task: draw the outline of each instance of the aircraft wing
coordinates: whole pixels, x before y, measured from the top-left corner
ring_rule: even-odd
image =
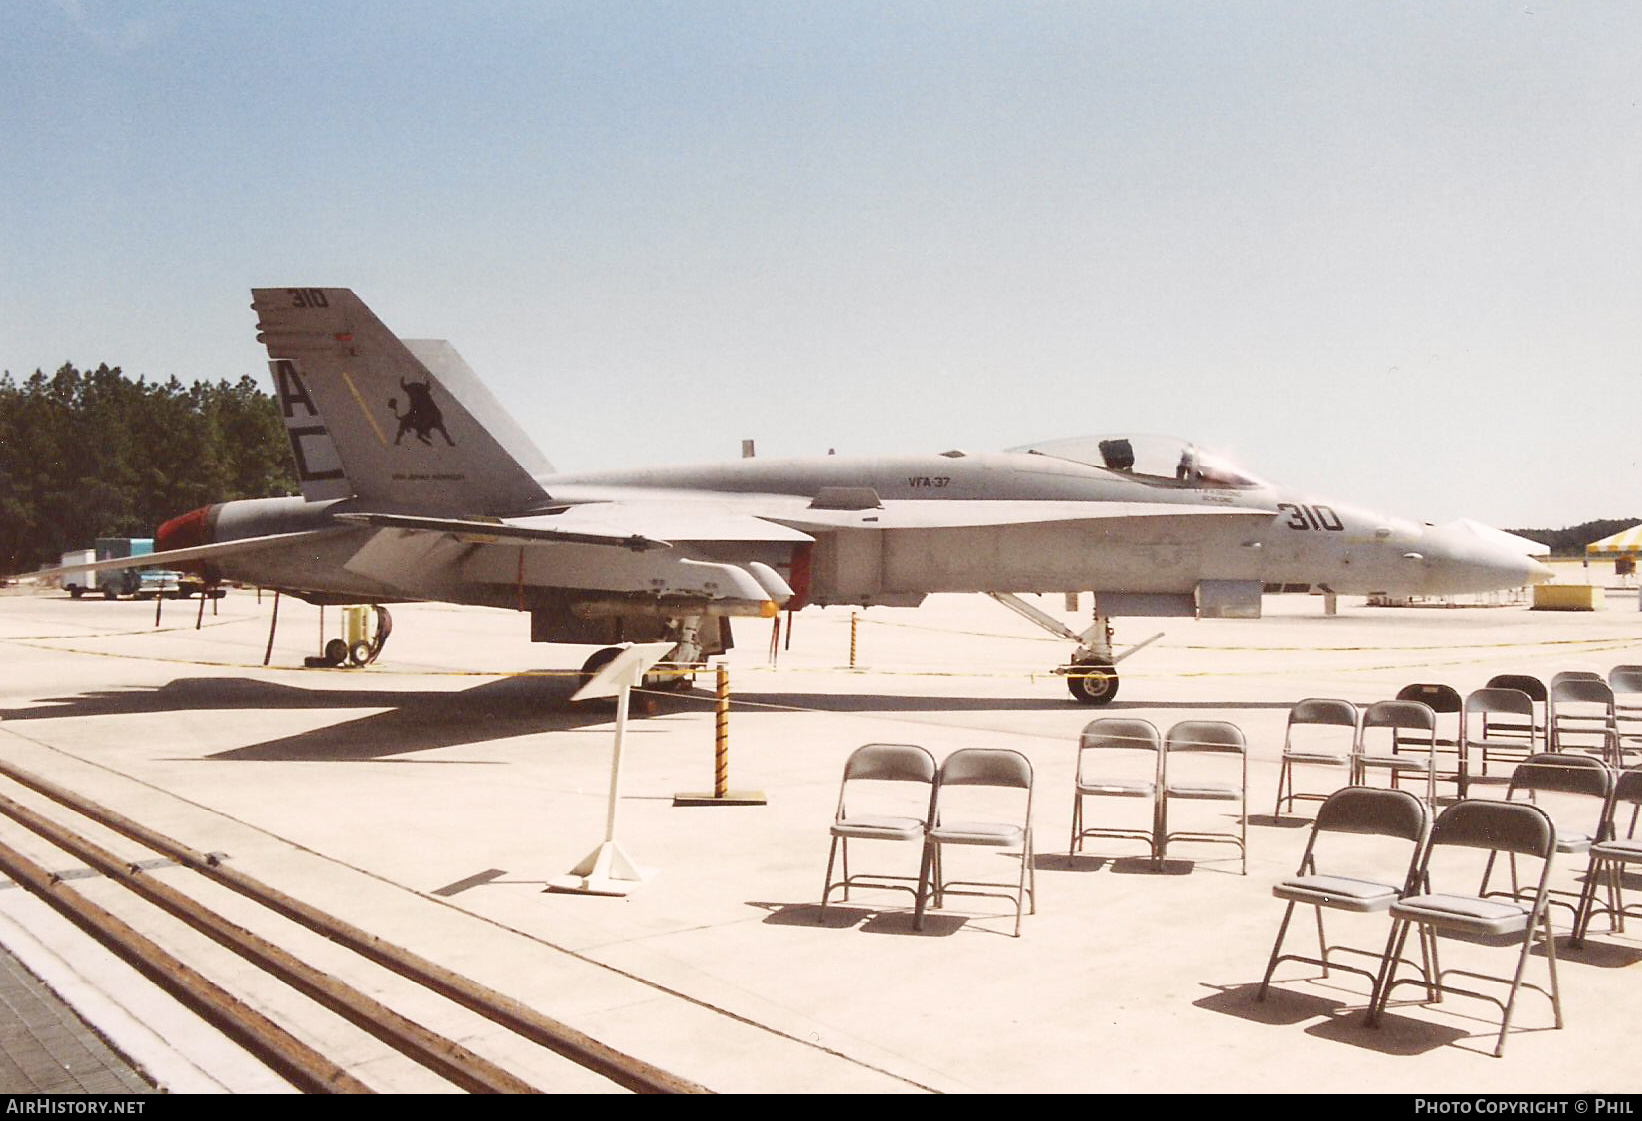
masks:
[[[592,502],[569,506],[561,512],[511,522],[586,533],[601,533],[624,537],[633,534],[658,537],[671,541],[698,542],[805,542],[813,539],[809,534],[772,520],[758,511],[738,509],[728,503],[715,501],[671,501],[631,500],[608,502]]]
[[[373,527],[448,534],[468,543],[528,545],[549,542],[618,546],[640,552],[671,547],[669,542],[635,533],[623,536],[605,533],[582,532],[537,524],[546,521],[546,517],[486,520],[380,513],[341,513],[333,516],[339,520]]]
[[[669,548],[673,541],[706,542],[802,542],[812,540],[809,534],[710,503],[601,502],[570,506],[554,513],[507,519],[451,518],[382,513],[343,513],[335,515],[338,520],[370,526],[451,533],[466,541],[488,544],[570,543],[619,546],[638,552]]]
[[[472,583],[564,588],[653,597],[678,597],[756,605],[787,600],[794,593],[770,566],[750,559],[736,564],[692,554],[691,545],[726,543],[757,546],[812,541],[806,533],[712,502],[664,502],[641,500],[585,503],[549,513],[513,518],[446,517],[392,513],[347,512],[334,515],[340,522],[376,531],[344,564],[348,570],[396,588],[412,598],[460,598],[459,589]]]
[[[1197,504],[1119,502],[1004,500],[889,500],[876,507],[856,509],[819,509],[810,507],[768,515],[784,524],[809,531],[847,528],[916,529],[988,527],[1049,522],[1122,522],[1140,519],[1185,518],[1237,519],[1252,523],[1266,521],[1278,513],[1275,509]]]
[[[525,588],[562,588],[640,596],[650,599],[680,598],[746,604],[755,613],[791,597],[793,591],[771,567],[753,560],[734,565],[697,558],[666,542],[634,535],[626,537],[535,530],[515,525],[413,518],[387,515],[363,522],[375,530],[344,564],[345,569],[394,588],[409,598],[462,601],[463,590],[475,584]]]

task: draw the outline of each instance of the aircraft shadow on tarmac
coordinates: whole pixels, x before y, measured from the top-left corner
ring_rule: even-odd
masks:
[[[458,691],[400,690],[363,688],[311,689],[243,678],[183,678],[156,688],[130,688],[43,699],[38,706],[0,710],[0,719],[9,723],[90,716],[246,710],[289,711],[375,708],[388,710],[304,732],[208,754],[207,759],[223,761],[368,761],[459,745],[608,724],[614,719],[612,702],[569,703],[577,681],[572,677],[510,677]],[[711,706],[710,694],[697,697],[650,694],[634,699],[635,713],[702,710]]]
[[[573,675],[511,677],[456,691],[373,688],[306,688],[247,678],[181,678],[155,688],[127,688],[40,699],[35,706],[0,710],[0,719],[9,722],[113,715],[246,710],[289,711],[375,708],[388,710],[312,730],[210,754],[205,758],[227,761],[366,761],[544,732],[574,730],[611,722],[612,703],[570,704],[569,697],[577,683]],[[732,699],[743,703],[740,711],[797,710],[828,712],[966,711],[1079,710],[1068,699],[1032,697],[973,697],[739,692]],[[634,695],[634,717],[673,712],[710,711],[715,696],[700,688],[681,694],[643,690]],[[1235,702],[1210,706],[1173,702],[1135,707],[1287,708],[1282,704]]]

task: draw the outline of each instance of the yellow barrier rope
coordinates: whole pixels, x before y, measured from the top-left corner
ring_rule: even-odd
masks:
[[[1158,649],[1218,651],[1303,652],[1418,651],[1460,649],[1495,649],[1563,645],[1587,645],[1614,641],[1610,639],[1556,639],[1537,642],[1515,643],[1476,643],[1393,646],[1331,646],[1209,645],[1162,642]],[[873,619],[862,616],[859,622],[875,626],[935,633],[1018,641],[1066,644],[1067,639],[1046,635],[1013,635],[932,627]]]

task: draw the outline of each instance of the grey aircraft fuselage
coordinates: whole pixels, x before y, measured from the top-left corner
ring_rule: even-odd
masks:
[[[816,536],[808,579],[793,585],[807,604],[910,604],[936,592],[1093,592],[1129,596],[1191,596],[1202,581],[1258,582],[1268,592],[1326,591],[1341,594],[1444,595],[1520,586],[1542,578],[1543,565],[1459,525],[1425,525],[1265,484],[1216,487],[1135,475],[1040,454],[1008,452],[871,458],[843,456],[757,459],[621,471],[554,474],[537,479],[553,502],[665,501],[684,511],[694,504],[747,511]],[[227,577],[270,586],[304,587],[369,598],[406,598],[402,581],[390,588],[344,567],[372,531],[346,528],[301,556],[250,552],[218,562]],[[214,537],[219,541],[334,524],[327,515],[358,505],[272,499],[224,504]],[[974,511],[979,503],[1042,503],[1089,504],[1089,517],[986,524],[984,507],[973,525],[891,525],[895,505],[954,502]],[[519,596],[509,582],[421,588],[428,597],[495,606],[518,606]],[[1109,518],[1101,513],[1123,503],[1191,507],[1191,515]],[[705,560],[734,560],[722,541],[679,545]],[[1161,600],[1122,600],[1140,614],[1175,614],[1160,609]],[[831,491],[836,497],[819,524],[814,501]],[[773,550],[768,560],[789,575],[792,562]],[[1196,513],[1205,505],[1225,508],[1224,519]]]
[[[1497,590],[1543,580],[1544,566],[1508,545],[1479,536],[1463,525],[1429,526],[1258,482],[1241,486],[1204,485],[1136,475],[1035,453],[1006,452],[875,458],[832,456],[797,459],[752,459],[705,465],[557,475],[540,480],[551,494],[569,501],[673,495],[678,501],[741,498],[750,509],[766,508],[774,495],[816,496],[828,490],[869,489],[883,501],[1088,503],[1091,517],[965,526],[898,527],[882,509],[865,508],[829,523],[839,528],[818,537],[807,603],[911,603],[931,592],[1097,592],[1188,596],[1205,580],[1259,582],[1267,591],[1326,591],[1341,594],[1440,595]],[[1124,503],[1192,507],[1191,515],[1102,519],[1099,511]],[[801,529],[813,528],[803,512],[763,515]],[[1215,519],[1195,513],[1205,506],[1222,506],[1230,516]]]

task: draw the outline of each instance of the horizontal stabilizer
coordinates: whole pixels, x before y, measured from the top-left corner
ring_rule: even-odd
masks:
[[[343,530],[338,527],[256,537],[126,557],[63,566],[35,571],[20,578],[36,580],[55,577],[69,572],[108,571],[136,568],[163,568],[184,562],[207,561],[282,546],[287,547],[336,535]]]

